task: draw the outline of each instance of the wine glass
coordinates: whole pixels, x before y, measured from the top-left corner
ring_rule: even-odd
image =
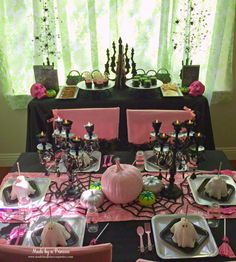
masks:
[[[19,218],[20,219],[26,221],[28,217],[29,218],[30,218],[32,211],[32,201],[30,197],[28,196],[23,196],[18,199],[18,206],[19,214],[18,212]]]
[[[88,207],[86,215],[86,220],[88,232],[92,233],[96,233],[97,232],[99,227],[98,222],[98,211],[95,205],[92,205]]]
[[[220,214],[221,214],[220,207],[219,203],[215,202],[214,202],[210,204],[208,208],[208,214],[211,218],[212,219],[208,219],[208,225],[213,228],[217,228],[219,226],[219,222]]]

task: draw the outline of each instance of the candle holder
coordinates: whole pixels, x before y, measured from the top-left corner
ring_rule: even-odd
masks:
[[[75,151],[76,156],[78,157],[80,146],[81,148],[82,142],[80,138],[76,136],[76,137],[71,140],[72,142],[72,149],[76,150]]]
[[[196,133],[191,134],[195,125],[193,121],[186,121],[183,123],[177,120],[172,123],[174,128],[174,132],[170,133],[170,135],[163,133],[157,133],[161,126],[158,121],[152,123],[154,130],[154,134],[152,131],[151,135],[155,134],[154,151],[155,155],[149,158],[147,161],[158,164],[158,168],[169,170],[169,184],[161,191],[161,195],[169,199],[176,199],[182,195],[182,191],[175,183],[175,176],[177,172],[177,169],[181,170],[184,164],[183,163],[187,164],[190,160],[191,154],[190,155],[191,148],[195,148],[196,153],[198,153],[199,146],[203,141],[203,136]],[[188,131],[182,132],[182,128],[184,128]]]
[[[68,180],[67,185],[63,191],[63,194],[66,199],[72,199],[74,200],[79,198],[81,194],[80,187],[79,189],[79,185],[76,181],[76,172],[73,171],[73,166],[70,166],[68,169],[67,176],[68,174]]]
[[[93,124],[89,122],[85,125],[84,126],[88,134],[90,140],[91,138],[92,140],[94,129],[94,124]]]
[[[180,122],[181,121],[177,120],[172,123],[172,124],[174,128],[176,137],[177,139],[180,132],[182,127]]]
[[[87,153],[92,153],[94,151],[98,151],[99,149],[99,143],[98,136],[95,134],[94,133],[90,139],[90,136],[87,134],[85,134],[84,137],[84,151],[89,152]]]
[[[47,141],[46,132],[45,134],[42,130],[41,133],[40,132],[37,136],[39,143],[41,143],[43,147],[44,151],[46,149],[46,145]]]
[[[73,123],[71,120],[67,120],[65,119],[62,123],[62,128],[65,130],[66,134],[67,142],[69,139],[69,135],[71,128],[71,127]]]
[[[155,134],[155,136],[159,136],[158,135],[160,131],[160,129],[162,122],[161,122],[157,120],[156,120],[152,122],[152,126],[154,130]]]
[[[187,136],[189,137],[190,136],[192,131],[193,131],[195,126],[195,122],[191,120],[188,120],[183,123],[183,127],[187,130]]]
[[[193,139],[195,143],[196,144],[191,147],[192,152],[192,156],[196,158],[196,161],[195,161],[197,165],[198,165],[201,159],[200,151],[201,152],[205,150],[205,149],[202,145],[204,140],[204,136],[199,132],[196,132],[195,134],[194,132]]]
[[[55,128],[59,130],[60,133],[62,130],[63,122],[64,120],[62,118],[58,117],[59,118],[55,119]]]
[[[47,172],[53,172],[55,167],[54,162],[54,154],[52,146],[50,143],[47,143],[43,144],[41,143],[37,145],[37,149],[40,161],[40,162],[45,168]]]
[[[98,137],[96,134],[93,134],[94,130],[94,124],[93,124],[89,122],[84,126],[87,132],[88,133],[84,135],[84,141],[85,141],[84,145],[84,149],[85,151],[90,153],[96,150],[99,150],[99,146]]]

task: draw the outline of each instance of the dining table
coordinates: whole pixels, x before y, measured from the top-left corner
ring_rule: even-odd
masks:
[[[109,221],[109,224],[106,229],[97,241],[97,244],[110,242],[113,246],[113,262],[130,262],[135,261],[140,258],[156,261],[160,261],[165,260],[158,257],[154,246],[151,252],[146,249],[144,253],[141,253],[139,247],[139,237],[136,232],[137,226],[144,226],[144,222],[150,222],[153,216],[158,215],[158,209],[146,215],[140,216],[136,214],[135,216],[131,215],[120,217],[117,214],[117,218],[103,216],[99,223],[99,230],[97,234],[89,233],[86,229],[85,231],[83,243],[84,246],[89,245],[91,240],[95,238],[103,228]],[[32,177],[40,173],[42,177],[51,177],[51,174],[47,174],[45,167],[40,162],[38,153],[34,152],[27,152],[21,154],[16,162],[11,169],[10,174],[16,174],[18,171],[18,163],[23,174],[31,174]],[[230,162],[222,151],[210,150],[206,150],[203,154],[199,163],[198,169],[208,171],[217,170],[220,161],[222,163],[221,170],[233,170],[232,166]],[[236,252],[236,245],[234,244],[236,240],[236,216],[230,216],[227,220],[227,236],[229,237],[232,249]],[[115,157],[119,157],[121,162],[124,163],[132,164],[135,158],[136,151],[119,151],[111,152]],[[211,228],[211,231],[218,247],[221,243],[222,245],[223,232],[223,219],[220,219],[219,226],[216,228]],[[229,261],[233,259],[218,256],[214,257],[198,258],[195,261]],[[98,171],[94,173],[86,174],[88,178],[99,176],[100,178],[107,168],[102,166],[102,162]],[[180,175],[181,179],[185,179],[187,176],[191,175],[194,171]],[[123,206],[126,213],[130,211],[124,204]],[[154,244],[153,231],[151,233],[151,241]],[[144,237],[144,244],[147,245],[147,239],[145,234]],[[166,213],[176,213],[171,211],[172,209],[167,209]],[[190,257],[187,261],[194,261],[194,259]],[[59,177],[54,180],[59,182],[60,178]],[[41,212],[41,216],[46,215]],[[194,207],[196,203],[192,202]],[[115,216],[116,209],[113,212]],[[201,211],[205,214],[203,208]],[[177,259],[177,261],[182,261],[181,259]]]

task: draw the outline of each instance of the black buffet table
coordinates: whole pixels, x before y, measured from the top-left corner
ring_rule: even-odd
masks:
[[[40,100],[34,99],[28,104],[28,113],[27,132],[26,151],[30,152],[36,151],[37,141],[36,135],[42,131],[46,131],[49,137],[52,135],[52,124],[48,124],[46,121],[52,117],[51,109],[74,108],[85,108],[120,107],[120,119],[119,138],[120,140],[119,147],[126,150],[128,145],[127,138],[126,109],[181,109],[185,106],[189,107],[197,113],[197,123],[199,131],[206,136],[205,143],[206,149],[211,150],[215,149],[210,113],[208,102],[204,96],[194,97],[189,96],[177,97],[167,97],[163,98],[158,89],[150,90],[138,91],[126,89],[118,90],[96,92],[91,92],[80,90],[77,99],[60,100],[52,98],[48,98]]]
[[[135,231],[138,225],[143,225],[145,221],[138,220],[140,221],[111,222],[106,230],[98,240],[98,244],[102,243],[111,242],[113,245],[113,262],[132,262],[141,257],[142,258],[157,261],[161,260],[156,254],[155,247],[152,252],[145,252],[144,254],[140,254],[138,250],[139,238]],[[207,151],[203,154],[205,160],[200,163],[199,169],[206,170],[211,170],[216,168],[221,160],[222,162],[222,169],[233,169],[229,161],[222,151]],[[45,171],[44,167],[40,165],[37,153],[24,153],[18,158],[22,171],[27,172],[43,172]],[[227,235],[230,240],[230,244],[236,254],[236,245],[234,244],[236,240],[236,219],[229,219],[227,223]],[[221,220],[218,228],[211,230],[218,246],[222,243],[223,231],[223,220]],[[132,163],[135,155],[131,152],[123,152],[114,152],[114,155],[120,157],[122,162]],[[229,261],[233,259],[228,259],[218,256],[214,258],[195,259],[191,261]],[[86,231],[84,241],[84,245],[88,245],[90,241],[95,236]],[[17,169],[16,165],[14,165],[11,171],[16,171]],[[100,223],[100,231],[106,223]],[[102,173],[105,168],[101,168],[97,173]],[[190,261],[185,259],[177,261]],[[143,237],[146,244],[146,236]],[[153,238],[151,243],[154,243]]]

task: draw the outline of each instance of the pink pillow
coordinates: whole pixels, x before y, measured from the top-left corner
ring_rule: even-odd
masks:
[[[189,90],[189,95],[194,96],[199,96],[203,94],[205,90],[205,86],[199,81],[195,81],[190,85]]]
[[[46,88],[40,83],[36,83],[32,85],[31,88],[31,94],[34,98],[41,99],[45,97],[46,97]]]

